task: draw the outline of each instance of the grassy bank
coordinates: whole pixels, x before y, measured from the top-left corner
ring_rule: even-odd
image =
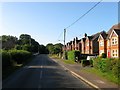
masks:
[[[90,73],[95,74],[100,77],[105,79],[116,84],[118,84],[118,80],[119,82],[118,78],[117,78],[110,72],[104,72],[104,73],[99,70],[98,70],[94,68],[85,68],[81,70],[87,73],[89,72]]]
[[[51,55],[48,56],[54,59],[60,60],[65,63],[68,64],[74,64],[76,63],[72,60],[64,60],[60,58],[59,57],[58,55],[55,54]]]

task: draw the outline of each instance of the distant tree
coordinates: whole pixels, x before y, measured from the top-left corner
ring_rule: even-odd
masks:
[[[62,52],[62,50],[63,44],[59,43],[57,44],[55,44],[54,47],[54,53],[57,54]]]
[[[27,34],[21,34],[19,38],[19,44],[22,45],[29,44],[30,46],[31,42],[31,36]]]
[[[15,44],[15,49],[20,50],[22,50],[22,46],[17,44],[16,46]]]
[[[22,46],[22,50],[25,50],[31,52],[32,50],[30,49],[32,49],[30,45],[28,44],[26,44]]]
[[[31,38],[31,36],[27,34],[21,34],[19,38],[18,44],[21,45],[23,50],[25,50],[35,53],[39,52],[38,51],[39,44],[36,40],[35,42],[35,39]]]
[[[51,43],[50,43],[46,45],[47,50],[48,48],[49,54],[54,54],[54,45]]]
[[[3,36],[0,36],[0,41],[2,41],[2,49],[10,49],[14,48],[17,43],[17,39],[18,41],[17,37],[12,36],[8,35],[9,36],[5,35],[1,35]]]
[[[43,45],[40,45],[39,48],[39,53],[42,54],[48,54],[49,53],[47,48]]]

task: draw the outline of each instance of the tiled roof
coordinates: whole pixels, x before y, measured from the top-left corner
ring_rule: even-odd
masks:
[[[120,22],[119,24],[113,25],[107,33],[108,34],[107,39],[109,38],[110,34],[112,31],[112,30],[116,29],[120,29]]]
[[[116,35],[120,36],[120,29],[114,29],[114,31],[118,34]]]
[[[107,34],[104,30],[101,34],[101,35],[103,38],[104,39],[108,38],[107,37]]]

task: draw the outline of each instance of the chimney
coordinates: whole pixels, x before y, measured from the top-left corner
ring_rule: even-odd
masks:
[[[87,37],[87,34],[85,32],[84,37]]]

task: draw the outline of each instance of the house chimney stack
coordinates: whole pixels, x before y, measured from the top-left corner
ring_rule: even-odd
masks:
[[[84,37],[87,37],[87,34],[85,32]]]

